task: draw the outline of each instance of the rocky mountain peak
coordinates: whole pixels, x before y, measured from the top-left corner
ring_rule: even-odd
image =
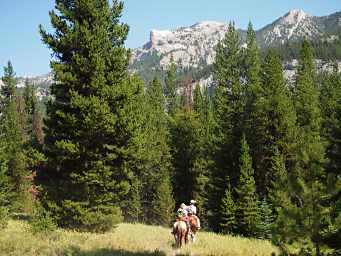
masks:
[[[150,41],[143,46],[134,50],[130,66],[132,71],[148,73],[152,70],[167,68],[172,57],[179,68],[187,69],[196,69],[210,65],[214,62],[216,45],[224,36],[228,29],[228,24],[214,21],[202,21],[187,27],[182,27],[172,30],[152,30],[150,34]],[[336,13],[326,16],[319,17],[308,14],[302,10],[296,9],[290,11],[270,24],[256,31],[257,40],[261,48],[274,47],[290,42],[299,41],[305,38],[313,40],[321,39],[326,33],[331,38],[337,38],[339,32],[341,28],[341,12]],[[245,39],[246,31],[238,28],[241,38]]]
[[[280,19],[282,24],[293,25],[299,23],[305,19],[310,17],[312,16],[306,13],[302,10],[296,9],[292,9],[294,10],[291,10]]]

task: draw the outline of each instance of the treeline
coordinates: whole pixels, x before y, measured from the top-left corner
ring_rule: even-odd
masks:
[[[9,212],[13,214],[32,214],[34,209],[35,201],[38,191],[37,187],[34,183],[34,179],[37,171],[36,167],[45,159],[41,152],[44,141],[43,128],[43,118],[39,103],[36,95],[34,86],[26,82],[23,92],[19,93],[16,87],[17,83],[12,65],[9,61],[7,65],[4,69],[3,84],[0,90],[0,183],[0,226],[4,226]]]
[[[336,33],[338,34],[332,36],[330,39],[326,38],[322,38],[310,41],[311,46],[314,50],[314,55],[317,59],[321,59],[325,61],[332,61],[341,59],[341,32]],[[298,59],[300,55],[301,42],[284,42],[286,43],[276,46],[278,52],[283,60],[287,60]],[[265,56],[266,52],[265,49],[262,51]]]
[[[341,220],[341,181],[340,177],[341,157],[341,73],[335,65],[333,73],[316,74],[312,48],[306,40],[301,45],[295,85],[289,86],[283,76],[282,60],[275,51],[269,50],[263,59],[257,45],[255,33],[250,23],[247,34],[247,48],[243,47],[237,31],[232,22],[225,37],[217,46],[217,56],[213,67],[215,86],[214,91],[194,86],[191,79],[179,84],[177,67],[173,61],[164,75],[164,87],[157,76],[147,85],[139,77],[128,73],[130,53],[123,47],[129,28],[119,21],[124,7],[120,1],[94,0],[84,2],[60,0],[50,15],[55,32],[51,34],[40,27],[43,42],[55,53],[51,65],[56,81],[51,88],[51,98],[47,104],[43,135],[40,113],[30,86],[26,86],[30,91],[21,96],[16,93],[14,71],[10,64],[6,67],[1,92],[1,150],[0,154],[1,214],[18,212],[32,214],[43,227],[52,221],[61,227],[101,233],[112,228],[120,221],[141,222],[153,224],[168,225],[174,221],[176,207],[193,199],[198,201],[199,214],[204,228],[218,232],[272,240],[286,252],[294,247],[300,248],[299,255],[340,254]]]

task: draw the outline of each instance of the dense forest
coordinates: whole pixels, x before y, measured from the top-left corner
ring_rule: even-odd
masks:
[[[130,53],[124,46],[129,26],[119,21],[124,7],[121,1],[94,0],[82,1],[58,0],[55,11],[49,12],[54,30],[52,35],[40,26],[41,39],[53,52],[52,66],[55,82],[50,90],[52,96],[46,106],[46,115],[44,119],[32,85],[27,84],[23,93],[17,93],[15,72],[10,61],[3,71],[0,102],[0,227],[5,227],[8,216],[27,214],[38,228],[47,229],[56,226],[83,231],[104,232],[114,227],[119,221],[138,222],[168,226],[175,220],[175,212],[181,203],[194,199],[198,202],[199,214],[203,228],[217,232],[271,240],[282,249],[284,254],[293,246],[300,248],[300,255],[341,255],[341,74],[336,64],[330,73],[318,73],[314,64],[315,54],[310,43],[305,41],[295,48],[299,62],[294,86],[289,86],[283,75],[282,59],[278,52],[270,49],[262,57],[251,22],[247,32],[247,48],[243,47],[234,23],[230,23],[225,38],[217,45],[217,55],[212,69],[215,87],[213,91],[193,84],[191,79],[182,82],[178,76],[181,72],[173,61],[165,73],[146,84],[139,76],[128,72]]]

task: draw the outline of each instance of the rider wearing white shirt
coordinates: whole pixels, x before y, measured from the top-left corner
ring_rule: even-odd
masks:
[[[189,209],[190,208],[193,215],[197,215],[197,207],[195,205],[196,201],[195,200],[191,200],[190,203]]]
[[[200,219],[195,215],[197,215],[197,207],[195,206],[196,202],[196,201],[192,199],[190,202],[190,204],[189,208],[191,213],[196,216],[198,222],[198,229],[200,229]]]

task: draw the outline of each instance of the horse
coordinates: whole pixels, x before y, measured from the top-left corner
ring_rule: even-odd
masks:
[[[173,224],[173,228],[172,232],[174,236],[176,245],[177,248],[181,248],[184,240],[185,244],[189,243],[188,242],[188,233],[189,231],[187,227],[186,222],[182,220],[178,220]]]
[[[199,218],[195,215],[191,215],[189,218],[190,227],[190,231],[189,234],[191,238],[191,241],[194,243],[196,239],[196,234],[200,228],[200,222]]]

